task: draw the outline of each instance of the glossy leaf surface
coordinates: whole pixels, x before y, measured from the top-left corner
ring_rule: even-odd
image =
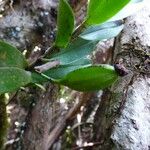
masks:
[[[89,25],[99,24],[104,22],[108,20],[108,19],[112,17],[118,12],[127,4],[131,1],[129,0],[90,0],[89,3],[88,7],[87,18],[86,23]]]
[[[21,52],[14,47],[7,43],[2,41],[0,41],[0,67],[12,67],[25,68],[27,66],[27,62]]]
[[[65,47],[68,43],[69,41],[74,28],[74,15],[71,8],[66,0],[60,0],[59,3],[58,15],[57,20],[57,24],[58,30],[57,32],[55,44],[59,47]]]
[[[141,9],[142,9],[144,5],[143,0],[135,0],[134,2],[132,1],[129,3],[121,10],[114,16],[108,21],[113,21],[123,19],[135,13]]]
[[[72,63],[73,64],[63,65],[62,65],[57,68],[53,68],[43,73],[44,74],[49,77],[53,79],[58,80],[62,78],[68,74],[69,73],[77,69],[82,68],[86,65],[87,67],[87,65],[89,66],[91,62],[89,61],[91,60],[84,58],[86,59],[81,59]]]
[[[83,32],[80,36],[82,38],[88,40],[103,40],[112,38],[116,36],[120,33],[123,28],[123,24],[122,21],[115,21],[113,22],[108,22],[100,25],[92,26],[88,28],[84,31]]]
[[[84,58],[91,53],[96,45],[97,42],[89,41],[79,38],[80,39],[77,39],[70,44],[64,49],[60,52],[56,54],[51,56],[52,58],[49,60],[56,60],[60,61],[60,64],[63,65],[69,64],[82,58]]]
[[[114,67],[107,65],[101,65],[99,66],[92,66],[79,69],[76,70],[68,74],[62,79],[58,81],[61,84],[69,87],[75,90],[80,91],[91,91],[103,89],[111,85],[118,77],[118,75],[114,69]]]
[[[24,86],[31,82],[31,73],[21,69],[14,67],[1,67],[0,70],[0,94],[7,93],[5,92],[10,92],[18,89],[22,86]]]

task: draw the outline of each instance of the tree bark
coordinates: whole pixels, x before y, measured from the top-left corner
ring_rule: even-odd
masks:
[[[150,50],[150,32],[149,28],[150,24],[150,9],[145,7],[135,15],[125,20],[125,26],[122,32],[118,37],[115,43],[114,58],[114,63],[120,62],[129,70],[129,74],[121,79],[112,86],[109,90],[105,90],[102,95],[100,104],[95,116],[94,135],[93,140],[100,142],[100,145],[94,149],[107,150],[113,149],[116,150],[149,150],[150,148],[150,101],[150,80],[149,76],[150,72],[149,56]]]
[[[56,107],[60,107],[60,111],[61,110],[61,108],[59,104],[57,102],[56,96],[58,92],[58,88],[57,88],[51,84],[48,84],[45,92],[40,92],[35,94],[38,95],[36,100],[35,107],[32,108],[27,117],[26,126],[27,124],[25,131],[23,135],[22,142],[22,149],[27,150],[42,150],[40,149],[47,150],[48,148],[48,142],[47,142],[50,131],[51,131],[57,122],[57,120],[55,120],[55,117],[58,118],[58,116],[61,116],[60,112]]]

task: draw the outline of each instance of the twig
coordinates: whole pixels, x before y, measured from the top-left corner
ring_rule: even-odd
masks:
[[[86,22],[82,22],[75,30],[72,36],[72,40],[73,40],[77,37],[78,37],[81,32],[82,31],[86,28],[85,23]]]
[[[54,129],[53,129],[48,138],[48,149],[50,149],[54,143],[62,133],[65,129],[70,123],[74,118],[76,115],[80,110],[81,106],[85,105],[91,98],[91,93],[83,93],[82,95],[81,93],[81,98],[79,102],[80,103],[78,103],[73,106],[74,107],[70,109],[68,113],[61,122],[60,121]]]
[[[52,50],[57,49],[56,45],[54,44],[50,47],[49,47],[41,57],[42,58],[50,56],[50,55],[52,51]]]
[[[10,99],[6,105],[7,106],[15,99],[18,93],[18,91],[14,93],[14,94]]]
[[[61,64],[60,63],[59,61],[52,61],[50,62],[49,62],[45,64],[39,66],[35,66],[34,68],[37,72],[41,73],[55,67]]]
[[[14,11],[15,12],[14,8],[13,7],[14,2],[15,1],[11,0],[10,1],[9,5],[13,12]]]
[[[102,142],[90,142],[92,143],[88,143],[84,146],[78,147],[73,148],[72,150],[78,150],[92,147],[98,146],[102,144]]]

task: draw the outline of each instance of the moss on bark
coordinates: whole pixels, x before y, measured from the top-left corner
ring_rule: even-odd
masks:
[[[5,100],[5,96],[4,95],[0,95],[0,150],[2,150],[4,147],[4,143],[6,136],[8,124],[7,119],[6,107]]]

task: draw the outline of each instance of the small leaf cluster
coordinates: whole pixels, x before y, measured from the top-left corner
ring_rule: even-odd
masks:
[[[39,72],[35,69],[31,69],[27,61],[21,53],[17,49],[5,42],[0,41],[0,94],[13,91],[30,84],[41,83],[48,81],[54,82],[59,84],[64,85],[76,90],[81,91],[89,91],[102,89],[107,87],[113,83],[119,76],[114,67],[106,64],[92,65],[91,60],[87,56],[91,54],[95,47],[98,42],[115,37],[120,33],[123,28],[123,23],[122,19],[136,12],[142,5],[142,0],[89,0],[88,3],[87,15],[84,20],[79,27],[75,28],[75,19],[73,11],[69,4],[66,0],[59,0],[58,14],[57,19],[57,28],[56,39],[53,45],[54,48],[58,48],[59,52],[49,56],[50,55],[45,54],[42,59],[44,65],[45,64],[57,61],[60,62],[58,66],[53,68],[49,67]]]

